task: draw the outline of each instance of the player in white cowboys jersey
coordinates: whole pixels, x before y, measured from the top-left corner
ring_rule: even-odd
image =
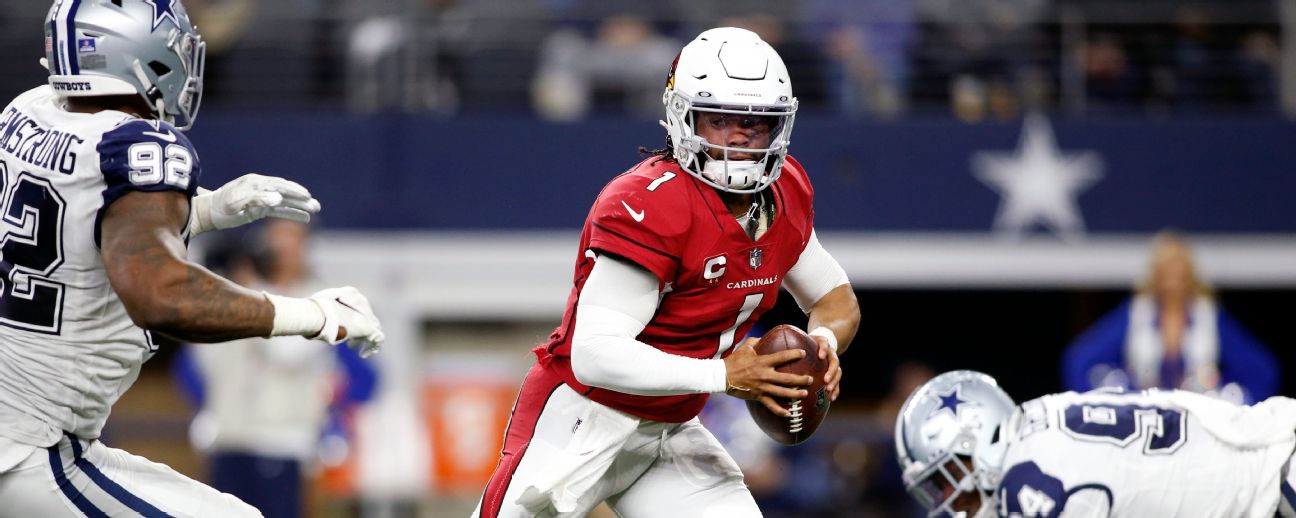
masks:
[[[365,297],[353,288],[327,289],[308,298],[287,298],[243,289],[187,261],[186,240],[196,233],[240,225],[269,215],[306,221],[320,207],[305,188],[284,179],[247,175],[212,192],[198,189],[201,161],[183,132],[193,123],[201,93],[204,45],[177,0],[56,0],[45,25],[49,84],[20,95],[0,113],[0,517],[107,516],[259,516],[255,509],[160,465],[106,446],[97,439],[113,404],[137,377],[141,364],[155,352],[157,335],[193,342],[216,342],[252,336],[302,335],[335,343],[349,337],[350,344],[372,353],[384,337]]]
[[[1296,440],[1296,400],[1278,396],[1252,406],[1239,406],[1192,392],[1172,391],[1064,393],[1044,396],[1016,407],[990,376],[972,371],[951,371],[935,378],[912,393],[897,421],[897,447],[906,488],[936,516],[1076,517],[1263,518],[1295,516],[1291,466]]]

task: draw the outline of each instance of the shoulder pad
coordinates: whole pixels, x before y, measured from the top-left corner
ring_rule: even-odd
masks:
[[[176,190],[194,194],[197,188],[200,168],[197,154],[187,136],[165,122],[140,120],[136,119],[122,124],[106,132],[97,147],[100,157],[100,169],[111,190],[115,187],[147,191]]]

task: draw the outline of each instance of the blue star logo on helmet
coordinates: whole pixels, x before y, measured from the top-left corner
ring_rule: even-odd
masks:
[[[143,0],[153,7],[153,14],[152,31],[156,31],[163,21],[169,17],[176,26],[180,25],[177,19],[174,11],[174,7],[176,0]]]
[[[973,401],[963,399],[960,394],[961,390],[961,384],[956,384],[948,393],[942,394],[933,392],[932,396],[939,401],[940,405],[932,411],[933,415],[944,410],[949,410],[957,419],[958,415],[958,410],[961,405],[968,404],[974,404]]]

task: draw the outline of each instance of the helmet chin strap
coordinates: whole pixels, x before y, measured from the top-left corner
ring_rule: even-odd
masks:
[[[158,88],[147,76],[139,60],[137,59],[132,64],[134,73],[142,85],[147,87],[146,91]],[[170,124],[174,124],[174,117],[169,117],[165,110],[165,102],[161,95],[152,100],[153,108],[156,112],[157,118]]]

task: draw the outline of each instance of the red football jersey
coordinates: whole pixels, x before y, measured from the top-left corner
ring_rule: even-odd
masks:
[[[598,196],[584,224],[574,275],[574,286],[561,324],[546,343],[534,349],[541,365],[556,372],[568,385],[595,401],[639,417],[664,422],[684,422],[699,414],[709,395],[641,396],[586,386],[578,382],[570,369],[571,339],[580,292],[594,264],[594,254],[610,253],[629,260],[651,271],[658,278],[663,295],[657,311],[637,339],[669,353],[700,359],[725,357],[765,312],[775,305],[780,285],[803,251],[813,230],[813,190],[804,170],[791,156],[785,161],[780,178],[770,187],[777,212],[767,231],[754,242],[730,212],[717,191],[681,169],[674,160],[651,157],[611,181]]]

